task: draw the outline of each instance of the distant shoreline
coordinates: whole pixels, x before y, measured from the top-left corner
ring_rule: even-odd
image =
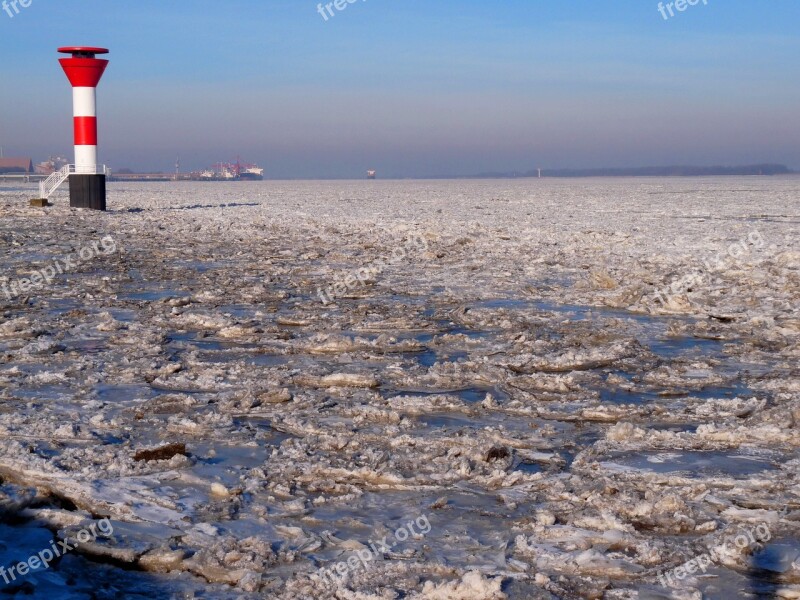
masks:
[[[227,182],[213,182],[228,185],[236,183],[256,183],[290,181],[304,182],[347,181],[362,181],[366,182],[385,181],[438,181],[501,180],[522,180],[537,179],[537,176],[513,175],[475,175],[471,176],[420,176],[416,177],[394,176],[379,177],[373,181],[365,178],[343,177],[324,177],[312,178],[308,177],[294,178],[278,177],[272,178],[266,177],[261,181]],[[711,177],[771,177],[795,177],[800,176],[800,171],[791,171],[787,173],[773,174],[719,173],[684,175],[631,175],[627,174],[619,175],[546,175],[543,172],[542,179],[631,179],[663,178],[684,179]],[[110,179],[108,183],[153,183],[174,182],[171,178],[158,179],[126,180]],[[177,183],[197,183],[197,181],[181,180]]]
[[[392,174],[377,179],[387,181],[472,180],[541,179],[638,178],[689,178],[712,177],[765,177],[800,176],[800,171],[795,171],[784,165],[774,164],[764,164],[733,167],[716,166],[708,167],[682,166],[660,167],[580,169],[546,169],[523,172],[491,172],[472,175],[452,175],[406,176]],[[160,173],[134,173],[109,176],[109,183],[141,183],[174,182],[174,174]],[[264,181],[361,181],[363,178],[343,177],[264,177]],[[30,177],[30,174],[0,174],[0,182],[20,183],[23,177]],[[180,182],[189,181],[187,174],[181,174]],[[236,183],[223,181],[214,183]]]
[[[520,178],[576,178],[599,177],[691,177],[714,176],[769,176],[798,174],[786,166],[779,164],[758,164],[732,167],[726,166],[711,166],[707,167],[693,166],[677,166],[655,167],[623,168],[571,169],[536,169],[522,173],[511,172],[505,173],[484,173],[476,175],[470,178],[483,179],[490,178],[497,179]]]

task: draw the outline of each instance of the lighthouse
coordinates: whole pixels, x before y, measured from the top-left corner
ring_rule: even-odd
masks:
[[[75,161],[74,168],[69,168],[70,207],[106,210],[106,183],[105,166],[98,165],[97,154],[98,135],[96,107],[96,88],[100,81],[109,61],[96,58],[96,55],[107,54],[108,50],[104,48],[88,47],[60,47],[57,52],[72,55],[68,58],[61,58],[59,61],[73,88],[73,108]]]

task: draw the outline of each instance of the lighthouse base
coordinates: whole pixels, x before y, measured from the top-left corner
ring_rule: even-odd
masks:
[[[106,210],[106,175],[94,175],[72,174],[69,178],[70,206],[76,208],[86,208],[104,211]]]

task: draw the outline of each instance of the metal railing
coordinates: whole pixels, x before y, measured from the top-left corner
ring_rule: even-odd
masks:
[[[48,199],[69,176],[73,174],[86,174],[90,175],[107,174],[107,169],[105,165],[99,165],[87,167],[68,164],[52,174],[46,179],[39,183],[40,198],[44,199]]]

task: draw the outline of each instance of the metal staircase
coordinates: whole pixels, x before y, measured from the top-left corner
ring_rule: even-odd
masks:
[[[51,174],[48,178],[39,183],[40,198],[44,199],[48,199],[63,182],[69,177],[71,165],[65,165],[65,166]]]
[[[107,172],[105,165],[100,165],[92,167],[76,167],[76,165],[68,164],[52,174],[46,179],[39,183],[40,198],[47,199],[67,180],[70,175],[75,174],[88,174],[92,175],[101,174],[106,174]]]

